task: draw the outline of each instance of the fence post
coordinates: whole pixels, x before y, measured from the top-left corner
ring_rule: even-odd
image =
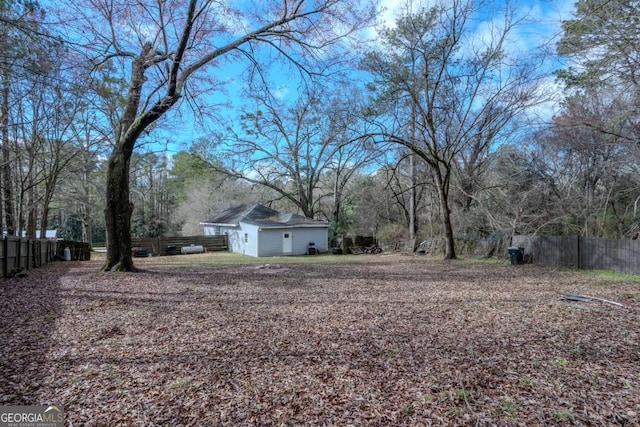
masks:
[[[582,256],[581,239],[579,234],[577,237],[576,247],[577,245],[577,269],[582,269],[583,262],[582,261]]]
[[[18,238],[16,245],[16,256],[17,266],[16,264],[15,266],[16,262],[14,262],[14,267],[12,268],[19,269],[21,264],[22,250],[22,238]]]

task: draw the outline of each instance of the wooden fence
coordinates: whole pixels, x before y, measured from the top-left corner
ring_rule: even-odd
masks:
[[[197,245],[203,246],[204,250],[208,252],[213,251],[228,250],[228,242],[226,234],[220,236],[196,236],[174,237],[140,238],[136,238],[132,239],[132,248],[140,248],[145,250],[154,256],[181,254],[181,248],[186,246]]]
[[[525,256],[530,255],[534,263],[545,265],[554,265],[580,269],[611,270],[622,273],[640,275],[640,240],[619,240],[599,238],[590,238],[575,236],[544,237],[540,236],[513,236],[512,245],[525,248]]]
[[[58,257],[64,257],[64,249],[69,248],[70,252],[71,260],[75,260],[80,261],[90,260],[91,254],[91,247],[89,243],[64,240],[60,240],[62,241],[57,241],[56,254]]]
[[[0,277],[9,277],[20,271],[39,267],[55,259],[64,259],[64,250],[69,247],[71,260],[90,260],[91,250],[89,243],[69,241],[58,241],[42,239],[35,240],[10,236],[5,236],[0,242]],[[132,239],[132,247],[144,248],[153,256],[179,254],[183,246],[202,245],[205,251],[215,251],[226,250],[228,246],[227,235],[222,236],[207,236],[173,237],[136,239]]]
[[[6,278],[11,276],[20,271],[27,270],[39,267],[55,259],[64,259],[64,250],[69,247],[70,255],[72,260],[90,260],[90,248],[88,243],[68,241],[57,241],[42,239],[29,239],[10,236],[4,236],[0,242],[0,277]]]

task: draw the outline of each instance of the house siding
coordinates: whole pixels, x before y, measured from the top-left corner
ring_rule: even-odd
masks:
[[[242,230],[238,227],[224,227],[223,230],[227,235],[228,239],[228,247],[231,252],[238,253],[243,253],[244,249],[244,246],[242,238]]]
[[[283,256],[283,233],[290,233],[292,238],[292,253],[287,255],[303,255],[307,253],[308,247],[310,242],[314,242],[317,250],[321,252],[327,252],[328,248],[328,228],[270,228],[259,231],[259,247],[258,256],[262,257],[271,256]]]
[[[238,252],[249,256],[259,257],[259,252],[258,250],[260,242],[259,243],[260,238],[258,228],[258,226],[253,225],[244,223],[240,223],[241,233],[241,242],[243,250]],[[248,236],[248,241],[245,243],[244,237],[246,233]]]
[[[204,236],[214,236],[216,235],[214,226],[204,225]]]
[[[296,230],[293,236],[293,249],[294,253],[306,254],[308,249],[309,243],[311,242],[315,243],[315,248],[320,252],[328,252],[328,228],[304,228]]]
[[[260,229],[259,226],[241,222],[238,226],[222,226],[204,225],[204,236],[220,234],[226,234],[228,238],[228,247],[231,252],[257,257],[281,256],[286,255],[303,255],[307,253],[309,243],[314,241],[316,249],[320,252],[328,252],[328,228],[324,227],[318,228],[299,228],[293,227]],[[290,233],[292,240],[292,252],[288,254],[283,254],[283,235],[286,232]],[[245,233],[249,237],[245,243]]]
[[[260,245],[259,249],[258,256],[262,257],[271,256],[279,256],[283,255],[283,229],[264,229],[259,232],[259,239]],[[290,233],[293,230],[289,230]]]
[[[226,234],[228,239],[228,248],[231,252],[257,256],[257,251],[255,247],[257,244],[255,235],[251,236],[251,231],[244,228],[242,223],[240,227],[227,226],[229,227],[221,226],[216,226],[204,225],[204,236],[215,235],[217,230],[222,235]],[[250,233],[248,243],[245,243],[244,238],[244,233]],[[254,246],[252,249],[251,245],[252,241]],[[256,233],[257,229],[253,232]],[[215,229],[219,227],[219,230]]]

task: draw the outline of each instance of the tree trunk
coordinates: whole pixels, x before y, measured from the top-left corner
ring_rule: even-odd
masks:
[[[439,164],[434,169],[440,205],[441,216],[441,220],[445,236],[445,259],[456,259],[455,244],[454,236],[451,221],[451,213],[449,205],[448,197],[450,182],[449,180],[451,171],[450,165],[443,164]],[[443,172],[442,168],[446,169]]]
[[[130,200],[130,182],[129,178],[130,162],[137,138],[147,125],[157,118],[149,113],[143,118],[137,118],[141,91],[145,80],[146,60],[152,48],[151,44],[147,43],[143,47],[141,54],[133,62],[129,90],[123,114],[120,120],[116,143],[110,156],[108,162],[106,184],[106,196],[105,219],[107,243],[107,258],[102,271],[139,271],[132,262],[131,247],[131,218],[133,206]]]
[[[105,216],[107,236],[107,258],[102,271],[138,271],[133,262],[131,252],[131,216],[133,209],[133,205],[130,201],[129,194],[129,166],[131,153],[123,149],[119,143],[114,149],[108,161],[108,167],[106,189],[106,201]]]
[[[417,230],[416,211],[416,190],[415,153],[411,152],[409,156],[410,193],[409,198],[409,240],[411,243],[413,253],[417,250],[416,234]],[[416,123],[417,119],[416,112],[416,105],[415,100],[412,99],[411,106],[411,144],[416,144]],[[411,74],[415,76],[415,60],[412,64],[413,69]]]
[[[28,211],[27,215],[26,234],[27,238],[32,239],[36,239],[37,213],[37,205],[35,199],[35,187],[31,181],[27,194],[27,207]]]
[[[341,203],[342,198],[341,195],[341,189],[339,175],[336,170],[336,174],[334,186],[333,205],[332,220],[336,223],[340,223],[341,211],[342,210]]]
[[[40,238],[43,239],[47,238],[46,233],[48,226],[48,217],[50,210],[48,205],[44,205],[42,209],[42,216],[40,220],[40,226],[39,226],[41,231],[40,234]]]
[[[41,238],[46,238],[46,231],[48,228],[48,218],[50,211],[51,202],[53,198],[57,182],[58,168],[56,168],[54,173],[46,180],[45,188],[45,192],[42,203],[42,209],[40,222]]]
[[[102,271],[139,271],[133,264],[131,253],[131,219],[134,205],[130,202],[130,182],[129,177],[130,163],[136,142],[141,133],[174,105],[177,100],[175,84],[171,85],[166,96],[158,101],[147,111],[138,116],[142,87],[145,81],[145,71],[149,65],[154,54],[151,43],[146,43],[143,47],[140,55],[133,60],[129,90],[123,114],[120,120],[116,143],[110,156],[108,162],[106,184],[106,198],[105,217],[107,240],[107,258]],[[190,8],[195,7],[192,1]]]
[[[90,208],[83,204],[84,205],[81,216],[82,222],[82,241],[89,244],[91,248],[93,244],[92,239],[92,235],[90,215]]]
[[[5,68],[2,77],[2,101],[0,104],[0,121],[2,144],[2,160],[1,164],[2,172],[3,203],[4,211],[4,219],[7,235],[15,235],[15,230],[14,211],[12,185],[12,173],[11,166],[13,163],[11,159],[11,152],[9,140],[9,71]]]
[[[415,154],[411,153],[409,156],[409,173],[410,177],[409,200],[409,239],[411,243],[412,247],[412,251],[415,251],[417,249],[416,240],[417,224],[416,217],[416,203],[417,197],[416,189]]]
[[[93,245],[92,236],[91,223],[92,225],[91,216],[92,211],[89,203],[90,198],[89,193],[89,188],[87,184],[87,178],[85,178],[89,175],[85,173],[83,179],[83,200],[81,203],[81,214],[80,214],[82,222],[82,242],[89,243],[90,247]]]
[[[90,172],[91,156],[88,152],[89,143],[87,145],[86,151],[83,152],[83,162],[84,166],[82,171],[81,180],[82,195],[80,205],[80,214],[82,222],[82,241],[92,246],[92,236],[91,225],[92,223],[91,218],[92,210],[90,204],[90,189],[89,185],[90,177]]]

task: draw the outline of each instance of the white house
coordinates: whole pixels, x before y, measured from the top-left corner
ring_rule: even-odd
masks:
[[[262,205],[241,205],[224,211],[209,220],[200,223],[204,228],[204,235],[228,235],[229,251],[257,257],[309,254],[311,248],[320,253],[328,251],[328,233],[329,223],[312,219],[301,215],[289,213],[281,213]]]

